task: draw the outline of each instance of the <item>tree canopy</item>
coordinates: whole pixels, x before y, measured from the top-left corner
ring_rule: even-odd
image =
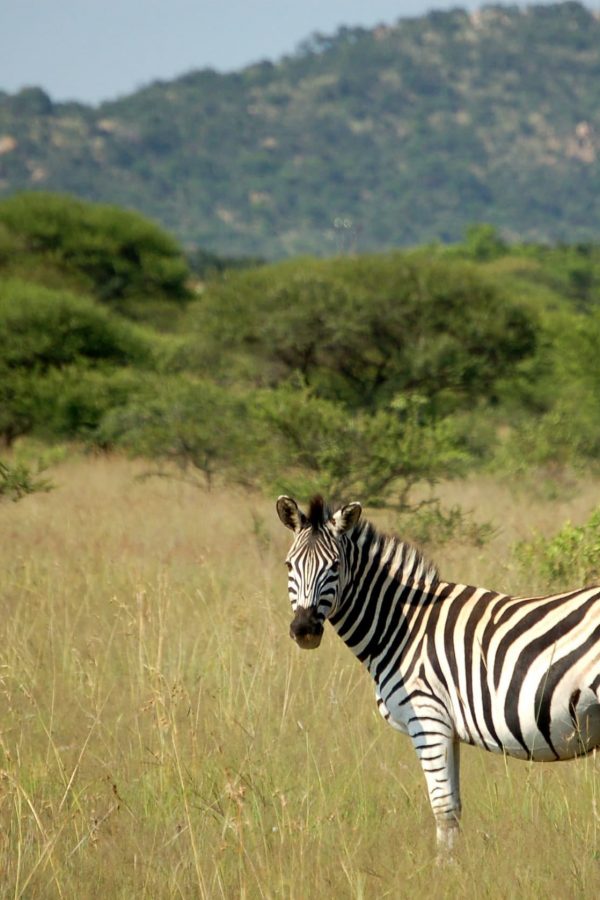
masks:
[[[204,346],[211,367],[251,373],[258,384],[275,384],[295,374],[322,396],[358,408],[374,409],[401,393],[420,394],[444,408],[493,397],[495,382],[535,349],[535,326],[530,313],[508,297],[467,263],[446,261],[421,253],[358,257],[319,263],[307,261],[233,275],[213,285],[190,310],[189,321],[199,347]]]
[[[83,290],[116,308],[127,310],[127,301],[154,298],[180,303],[189,299],[187,284],[189,271],[181,249],[173,238],[156,225],[138,214],[115,207],[83,202],[73,197],[39,192],[18,194],[0,203],[0,228],[4,228],[4,243],[11,241],[12,259],[0,243],[0,268],[10,269],[41,258]]]

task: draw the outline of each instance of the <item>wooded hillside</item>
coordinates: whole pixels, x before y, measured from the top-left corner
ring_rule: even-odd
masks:
[[[124,205],[150,215],[189,245],[230,255],[251,254],[274,258],[302,253],[329,254],[351,248],[361,251],[460,239],[468,222],[491,221],[511,240],[589,241],[600,233],[600,19],[578,3],[568,2],[549,6],[485,8],[473,15],[461,10],[437,12],[376,29],[342,28],[333,36],[313,35],[294,55],[227,74],[197,70],[169,83],[155,83],[125,98],[93,108],[77,104],[57,104],[35,87],[11,96],[0,93],[0,195],[26,188],[68,191],[85,198]]]

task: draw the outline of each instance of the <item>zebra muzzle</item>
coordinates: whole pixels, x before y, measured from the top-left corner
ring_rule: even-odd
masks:
[[[315,649],[320,645],[323,633],[323,625],[312,609],[303,608],[299,608],[290,626],[290,635],[302,649]]]

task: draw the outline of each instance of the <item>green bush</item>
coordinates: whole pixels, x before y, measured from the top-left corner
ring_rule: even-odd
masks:
[[[543,415],[522,414],[512,421],[505,434],[492,445],[493,456],[489,462],[490,470],[513,476],[534,472],[538,475],[544,470],[555,473],[560,471],[589,469],[590,465],[595,467],[600,457],[600,421],[595,404],[589,396],[571,395],[571,399],[560,398],[552,409]]]
[[[4,224],[0,222],[0,269],[6,267],[12,260],[17,253],[22,249],[16,236],[12,234]]]
[[[28,370],[18,369],[10,369],[0,364],[0,437],[5,446],[10,447],[17,438],[32,431],[40,417],[45,415],[45,407],[46,393],[43,389],[43,382],[35,373]]]
[[[157,389],[158,378],[154,379],[152,374],[129,367],[113,368],[109,367],[89,368],[82,365],[72,365],[61,368],[53,368],[42,374],[36,370],[10,369],[0,370],[0,436],[6,446],[12,445],[16,438],[33,433],[39,438],[52,441],[77,439],[103,446],[97,435],[98,428],[109,411],[133,401],[136,397],[150,394]]]
[[[27,369],[43,372],[52,367],[62,366],[84,359],[90,364],[109,362],[113,364],[146,364],[152,360],[152,345],[150,339],[136,327],[112,314],[93,301],[66,291],[51,290],[19,280],[0,281],[0,330],[3,338],[0,344],[0,367],[7,369]]]
[[[542,329],[536,358],[516,372],[501,385],[500,396],[505,408],[507,427],[504,439],[495,443],[495,467],[508,472],[523,472],[533,467],[549,466],[562,468],[587,466],[600,458],[600,312],[574,315],[561,310],[548,317]]]
[[[481,547],[495,534],[495,527],[489,522],[475,522],[469,513],[456,504],[446,509],[436,497],[422,503],[412,510],[408,510],[398,517],[394,531],[421,545],[428,544],[438,546],[451,542],[468,544]]]
[[[387,506],[403,511],[413,507],[412,491],[416,485],[461,472],[466,458],[458,448],[450,421],[434,421],[421,398],[398,399],[375,414],[351,413],[341,405],[316,396],[309,389],[288,384],[275,389],[238,393],[204,380],[191,380],[183,377],[152,379],[128,402],[108,408],[92,438],[102,446],[120,446],[149,459],[172,462],[187,474],[200,473],[209,486],[216,476],[277,491],[285,490],[306,495],[320,490],[332,499],[347,499],[352,495],[371,505]]]
[[[273,390],[259,392],[254,399],[255,413],[265,424],[275,465],[265,476],[274,489],[304,495],[320,491],[333,500],[348,500],[351,496],[371,506],[387,506],[404,511],[413,505],[412,491],[416,485],[425,482],[432,484],[438,479],[458,474],[464,468],[465,456],[458,448],[451,421],[434,419],[425,399],[418,396],[397,398],[374,414],[350,412],[341,405],[317,396],[309,389],[285,385]]]
[[[600,579],[600,506],[591,515],[585,524],[577,526],[567,522],[551,539],[538,536],[529,541],[520,542],[515,549],[517,560],[528,575],[535,577],[550,589],[559,590],[572,588],[583,585],[598,583]]]
[[[111,411],[135,402],[138,398],[150,396],[159,389],[159,380],[153,374],[129,367],[91,369],[80,366],[70,366],[63,369],[50,371],[38,385],[39,394],[45,398],[43,409],[38,410],[35,424],[37,432],[53,439],[76,439],[101,447],[106,447],[99,430],[106,417]]]
[[[478,223],[467,227],[463,244],[459,245],[455,250],[463,253],[467,257],[479,261],[489,261],[505,255],[509,249],[507,244],[502,238],[497,228],[490,224]]]
[[[377,409],[401,393],[418,393],[433,401],[441,411],[472,404],[474,400],[494,398],[496,381],[513,370],[515,364],[535,350],[535,327],[532,317],[480,276],[474,266],[460,261],[443,261],[424,254],[391,254],[326,261],[305,260],[233,274],[211,284],[190,313],[189,327],[202,363],[225,379],[233,373],[264,386],[274,386],[297,374],[324,399],[343,402],[356,409]]]
[[[193,475],[200,473],[204,481],[210,486],[217,475],[224,475],[231,480],[250,485],[256,481],[260,455],[264,459],[269,445],[262,446],[253,423],[249,418],[246,400],[208,381],[190,381],[183,377],[155,381],[153,388],[121,408],[115,407],[106,414],[96,436],[97,441],[106,445],[122,446],[135,454],[152,459],[174,463],[181,471]]]
[[[51,491],[54,486],[50,480],[40,476],[42,470],[39,466],[35,473],[29,466],[21,462],[10,464],[0,460],[0,500],[9,499],[15,502],[32,493]]]
[[[187,284],[189,271],[181,250],[173,238],[156,225],[138,214],[115,207],[81,201],[66,195],[34,192],[19,194],[0,202],[0,225],[21,241],[24,253],[45,256],[51,264],[63,269],[64,273],[79,276],[82,289],[126,312],[129,301],[156,297],[180,303],[189,299]]]
[[[123,402],[143,376],[143,369],[154,367],[156,342],[150,335],[91,300],[65,291],[58,291],[16,280],[0,281],[0,434],[6,445],[11,445],[17,437],[35,431],[47,436],[75,437],[89,435],[111,404]]]

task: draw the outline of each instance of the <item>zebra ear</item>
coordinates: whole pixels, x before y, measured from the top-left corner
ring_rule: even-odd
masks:
[[[356,525],[360,518],[362,511],[362,505],[358,502],[353,502],[344,506],[333,515],[332,519],[335,529],[338,534],[342,534],[348,532]]]
[[[278,498],[276,505],[277,512],[280,519],[283,524],[295,532],[300,531],[307,523],[306,517],[299,508],[295,500],[287,496],[283,495]]]

